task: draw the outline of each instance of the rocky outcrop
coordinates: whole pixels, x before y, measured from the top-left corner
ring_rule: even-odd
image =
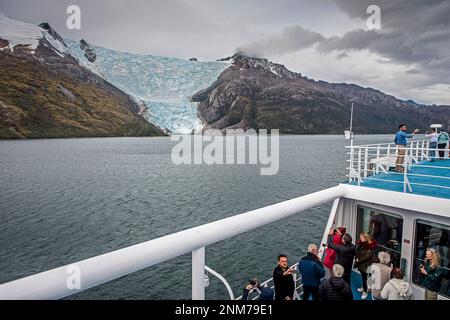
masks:
[[[264,59],[237,54],[221,61],[232,60],[232,65],[224,71],[212,85],[194,94],[191,99],[198,104],[198,115],[206,129],[210,128],[221,129],[231,128],[278,129],[283,133],[302,134],[319,133],[340,134],[348,128],[351,102],[355,107],[354,128],[356,133],[390,133],[396,130],[399,123],[407,123],[411,127],[425,129],[433,122],[450,125],[450,106],[426,106],[410,101],[403,101],[374,89],[361,87],[355,84],[337,83],[330,83],[323,81],[316,81],[289,70],[282,65],[273,63]]]
[[[0,138],[47,138],[80,137],[133,136],[144,136],[165,135],[161,130],[147,121],[139,114],[141,107],[128,95],[102,78],[80,65],[77,60],[66,51],[64,42],[59,42],[60,37],[47,23],[42,25],[51,38],[47,38],[46,34],[40,39],[36,48],[32,48],[28,45],[15,45],[13,49],[0,50],[0,88]]]
[[[91,46],[88,42],[83,39],[81,39],[80,42],[80,48],[84,51],[84,55],[91,63],[95,62],[96,58],[96,55]]]

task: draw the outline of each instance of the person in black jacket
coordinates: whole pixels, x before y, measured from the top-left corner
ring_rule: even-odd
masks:
[[[340,264],[344,269],[343,279],[350,285],[353,262],[355,255],[356,251],[356,247],[352,244],[352,240],[351,236],[347,233],[342,237],[343,245],[339,245],[333,244],[333,239],[334,229],[332,228],[329,233],[327,242],[327,246],[335,251],[337,256],[335,262],[336,264]]]
[[[352,291],[349,285],[342,277],[344,273],[344,268],[338,264],[333,265],[333,275],[328,279],[322,282],[319,288],[319,296],[320,300],[327,301],[332,301],[353,300],[353,296]]]
[[[275,300],[281,301],[286,300],[292,300],[293,298],[295,287],[295,283],[293,277],[294,270],[292,268],[288,268],[288,261],[287,256],[283,255],[278,255],[278,266],[274,269],[273,276],[273,280],[275,288]]]

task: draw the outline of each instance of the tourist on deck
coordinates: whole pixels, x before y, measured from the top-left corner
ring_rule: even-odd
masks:
[[[295,287],[295,283],[293,277],[294,270],[288,267],[288,259],[286,255],[278,255],[278,266],[274,269],[273,276],[273,280],[275,288],[275,300],[283,301],[284,300],[292,300],[294,295]]]
[[[438,142],[439,134],[437,133],[435,128],[431,128],[426,134],[425,137],[430,139],[429,144],[429,150],[428,154],[430,159],[430,161],[434,161],[436,157],[436,153],[435,153],[437,146]]]
[[[381,295],[381,291],[390,279],[392,268],[390,265],[390,255],[386,252],[382,251],[378,253],[378,257],[367,270],[367,274],[371,274],[367,282],[368,288],[371,292],[372,298],[374,300],[380,300],[382,299]]]
[[[307,301],[312,294],[312,300],[319,300],[318,292],[321,280],[325,275],[325,270],[322,263],[318,257],[318,248],[316,244],[310,244],[307,249],[308,251],[306,256],[301,259],[298,265],[299,272],[300,272],[302,277],[303,291],[303,300]]]
[[[244,287],[243,291],[242,300],[248,300],[248,296],[249,294],[252,290],[256,290],[258,293],[258,300],[266,301],[275,299],[274,298],[274,291],[270,288],[265,286],[261,286],[256,278],[254,279],[249,281],[249,283]]]
[[[365,233],[360,233],[359,242],[358,240],[354,267],[358,269],[361,274],[362,280],[362,287],[357,289],[361,294],[362,292],[361,299],[364,300],[367,298],[368,294],[367,280],[368,276],[367,269],[372,263],[373,258],[375,249],[377,245],[377,242],[371,238],[369,234]]]
[[[441,159],[445,157],[445,150],[450,140],[449,134],[445,131],[443,130],[439,133],[438,140],[439,158],[441,158]]]
[[[332,301],[353,300],[353,296],[350,285],[342,278],[344,274],[344,267],[336,263],[333,267],[332,272],[332,276],[324,281],[322,283],[319,288],[319,296],[320,300],[327,301]]]
[[[325,256],[323,264],[325,268],[326,277],[327,279],[331,277],[332,273],[332,269],[335,262],[336,257],[336,253],[333,249],[329,248],[325,248]],[[335,230],[335,231],[333,235],[333,244],[337,245],[341,245],[343,244],[342,239],[343,235],[347,232],[345,227],[340,227]]]
[[[392,271],[392,279],[388,281],[381,291],[381,298],[389,300],[409,300],[413,299],[411,287],[409,283],[403,280],[404,275],[403,271],[399,268],[394,268]]]
[[[336,252],[336,258],[335,263],[341,265],[344,269],[343,279],[350,285],[350,282],[353,262],[355,255],[356,249],[352,242],[352,238],[347,232],[343,235],[342,239],[343,245],[337,245],[333,244],[333,238],[334,230],[335,229],[331,228],[329,233],[327,242],[327,246],[332,249]]]
[[[406,152],[407,140],[408,138],[412,138],[415,134],[419,132],[419,129],[415,129],[412,134],[407,134],[406,132],[407,128],[405,124],[401,124],[400,126],[399,124],[399,130],[396,135],[394,141],[397,147],[396,172],[403,172],[403,166]]]
[[[423,276],[423,284],[426,288],[425,293],[425,300],[437,300],[438,292],[440,291],[442,280],[444,276],[444,271],[442,267],[441,269],[440,257],[439,253],[434,249],[428,248],[426,252],[425,259],[425,265],[420,265],[419,269]]]

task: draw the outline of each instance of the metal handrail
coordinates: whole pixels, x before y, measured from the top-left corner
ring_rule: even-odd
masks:
[[[63,266],[6,283],[0,285],[0,299],[60,299],[88,289],[188,253],[192,252],[192,299],[205,299],[205,247],[280,220],[345,196],[347,191],[345,184],[333,187],[296,198],[209,223],[121,249]],[[81,278],[80,285],[69,285],[71,280],[78,275]]]
[[[351,151],[346,154],[350,155],[350,159],[345,161],[350,165],[346,168],[350,171],[347,176],[350,183],[356,182],[359,186],[365,180],[378,180],[386,182],[401,183],[404,185],[403,192],[412,191],[412,185],[430,186],[448,189],[446,185],[435,184],[437,185],[415,182],[411,182],[408,178],[413,176],[449,180],[450,178],[441,174],[434,174],[416,173],[409,171],[413,168],[431,168],[439,170],[450,170],[450,167],[434,166],[427,165],[422,162],[425,160],[440,159],[438,151],[450,152],[448,148],[429,148],[430,140],[417,140],[409,143],[407,147],[401,148],[406,151],[403,159],[403,163],[394,163],[391,159],[398,156],[398,147],[392,143],[365,145],[355,145],[345,147]],[[374,176],[382,171],[386,174],[403,175],[403,181],[397,181],[386,179],[378,179]],[[388,168],[395,165],[403,167],[403,172],[390,172]],[[395,154],[390,151],[395,149]],[[434,155],[430,152],[433,151]]]
[[[230,300],[234,300],[234,294],[232,289],[227,280],[221,275],[220,274],[209,267],[205,265],[205,270],[213,275],[221,281],[224,285],[227,290],[230,297]]]

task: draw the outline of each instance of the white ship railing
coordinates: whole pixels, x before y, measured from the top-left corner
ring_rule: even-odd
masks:
[[[338,203],[338,199],[345,196],[346,192],[345,184],[334,187],[251,211],[182,231],[87,259],[6,283],[0,285],[0,299],[60,299],[88,289],[185,254],[191,252],[192,256],[192,299],[199,300],[205,299],[205,270],[216,276],[227,286],[227,281],[216,272],[205,266],[205,247],[218,242],[280,220],[314,207],[333,201],[332,213],[328,219],[327,228],[331,226]],[[228,284],[228,290],[230,298],[234,297],[231,289]],[[80,280],[78,285],[76,279]]]
[[[391,171],[397,167],[396,161],[398,157],[398,148],[394,143],[380,144],[373,144],[353,146],[347,146],[349,158],[348,176],[349,183],[355,183],[359,185],[367,180],[379,181],[403,184],[403,192],[413,192],[413,186],[416,185],[434,188],[449,189],[450,191],[450,186],[439,183],[430,183],[410,182],[410,176],[432,178],[442,182],[450,180],[450,167],[436,164],[430,165],[428,161],[443,159],[449,162],[450,150],[447,148],[442,149],[436,148],[430,148],[430,144],[429,140],[418,140],[409,142],[405,149],[405,155],[402,163],[397,164],[403,169],[403,172]],[[416,167],[435,169],[433,174],[424,174],[411,172],[411,169]],[[402,175],[402,181],[375,177],[380,173],[384,173],[388,175]],[[444,152],[444,157],[440,158],[440,151]]]

